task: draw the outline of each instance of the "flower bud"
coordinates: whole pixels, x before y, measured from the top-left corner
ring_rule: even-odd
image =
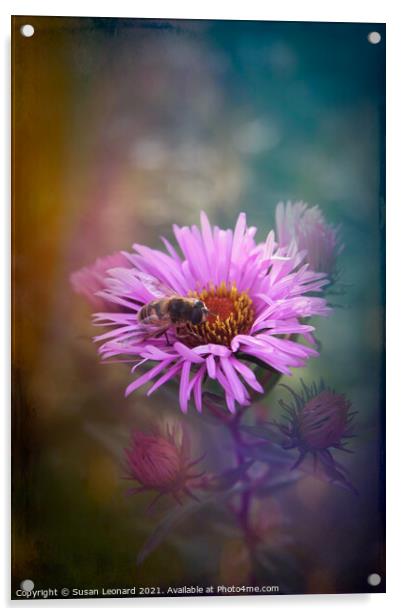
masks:
[[[347,479],[341,466],[334,458],[329,450],[333,448],[345,451],[350,451],[344,446],[345,439],[352,437],[351,421],[354,414],[350,412],[350,403],[343,394],[338,394],[327,387],[321,382],[319,386],[315,384],[308,386],[301,380],[302,389],[299,393],[287,386],[283,386],[292,394],[294,404],[280,401],[280,405],[286,412],[286,420],[276,425],[286,438],[282,444],[285,449],[297,448],[299,452],[299,457],[295,464],[294,468],[300,465],[307,455],[313,456],[314,464],[314,471],[318,471],[316,463],[320,463],[321,469],[328,480],[338,482],[355,491]]]
[[[350,404],[346,399],[344,395],[338,394],[329,390],[324,390],[307,402],[300,412],[298,429],[301,440],[309,450],[324,449],[338,445],[341,441],[347,431],[348,415]]]
[[[181,504],[180,495],[183,493],[194,498],[190,488],[203,488],[202,479],[204,472],[193,472],[193,468],[201,459],[190,461],[189,455],[190,443],[186,432],[182,433],[181,440],[177,436],[176,425],[170,432],[168,428],[165,435],[158,431],[151,434],[145,434],[139,431],[133,432],[130,445],[126,450],[126,466],[128,478],[137,482],[140,486],[130,491],[136,493],[152,490],[158,492],[157,498],[164,494],[170,494]]]
[[[130,262],[122,253],[119,252],[97,259],[92,265],[84,267],[79,270],[72,273],[70,277],[70,282],[74,291],[84,297],[93,309],[98,310],[104,310],[108,308],[118,311],[115,304],[112,305],[104,299],[98,296],[97,293],[105,289],[106,285],[105,281],[107,277],[108,270],[120,267],[130,267]]]
[[[343,248],[339,243],[339,227],[335,227],[327,223],[322,212],[318,206],[310,207],[305,203],[299,202],[293,204],[289,202],[285,206],[282,202],[278,204],[276,210],[276,225],[278,241],[280,246],[287,246],[294,240],[299,251],[306,251],[305,260],[313,271],[326,273],[331,280],[336,279],[337,259]]]
[[[168,490],[173,486],[180,481],[183,470],[180,452],[174,443],[161,436],[149,436],[137,431],[137,433],[133,434],[131,447],[126,450],[128,464],[132,478],[137,480],[143,486],[151,489]]]

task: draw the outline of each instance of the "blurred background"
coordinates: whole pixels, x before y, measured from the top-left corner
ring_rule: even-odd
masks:
[[[145,513],[147,497],[127,497],[120,458],[132,428],[178,416],[177,404],[161,390],[148,399],[141,390],[125,400],[123,394],[128,378],[127,365],[100,365],[91,339],[90,308],[70,290],[69,273],[100,257],[138,242],[158,247],[160,235],[171,236],[171,224],[196,224],[202,208],[216,225],[233,226],[239,211],[246,211],[249,224],[258,226],[258,239],[263,240],[274,223],[274,209],[279,200],[301,200],[320,205],[329,223],[342,225],[341,281],[347,289],[332,317],[316,321],[323,354],[286,382],[294,386],[300,376],[308,382],[321,378],[349,398],[358,414],[354,453],[339,455],[358,490],[358,496],[309,476],[265,503],[278,528],[266,540],[286,547],[287,561],[270,570],[266,583],[275,584],[287,569],[287,592],[374,592],[366,583],[370,573],[383,573],[383,446],[384,402],[383,369],[384,82],[385,28],[379,24],[350,24],[151,20],[37,17],[13,17],[13,321],[13,588],[28,577],[38,586],[88,587],[242,582],[245,568],[238,539],[225,532],[225,516],[203,511],[179,527],[139,568],[135,556],[168,504],[153,518]],[[195,451],[206,434],[216,451],[221,447],[220,434],[191,414],[186,420],[192,432]],[[266,400],[266,417],[279,416],[276,394]],[[20,27],[27,22],[36,28],[33,38],[22,37]],[[366,38],[375,29],[383,39],[375,46]]]

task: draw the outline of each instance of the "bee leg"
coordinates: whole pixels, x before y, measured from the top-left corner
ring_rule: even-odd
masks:
[[[202,342],[202,338],[196,333],[192,331],[189,331],[186,327],[178,328],[176,330],[176,334],[178,338],[187,338],[192,337]]]
[[[192,331],[191,331],[189,335],[193,337],[197,340],[201,342],[203,342],[203,340],[202,338],[199,334]]]
[[[158,338],[161,336],[164,335],[168,346],[172,346],[172,345],[168,337],[167,332],[167,328],[164,328],[163,330],[159,332],[157,336],[154,336]]]
[[[168,327],[163,326],[165,327],[160,328],[152,334],[152,337],[156,338],[156,339],[161,337],[163,334],[165,337],[168,345],[171,346],[171,344],[167,336],[167,331]]]
[[[176,330],[176,334],[177,338],[182,339],[188,338],[191,334],[187,331],[185,327],[183,328],[177,328]]]

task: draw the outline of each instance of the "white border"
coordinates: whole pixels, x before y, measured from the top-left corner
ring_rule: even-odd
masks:
[[[6,136],[1,153],[5,163],[1,167],[1,185],[5,187],[3,219],[1,227],[2,239],[1,298],[9,297],[9,228],[10,178],[9,145],[10,109],[9,96],[10,14],[46,15],[152,17],[220,19],[258,19],[296,21],[387,22],[387,219],[387,400],[387,466],[388,470],[387,511],[387,595],[355,595],[254,597],[165,600],[111,600],[39,601],[35,602],[31,609],[62,608],[90,611],[101,608],[114,609],[118,607],[129,609],[152,611],[160,608],[166,611],[189,610],[202,613],[207,609],[225,608],[237,615],[250,608],[262,614],[273,608],[285,614],[297,611],[298,616],[309,615],[317,608],[329,613],[349,608],[355,615],[363,612],[367,615],[401,604],[399,572],[401,556],[402,489],[400,484],[401,462],[402,416],[398,383],[401,379],[401,340],[402,290],[401,253],[402,207],[398,178],[400,173],[402,136],[400,117],[402,108],[400,60],[402,56],[401,41],[401,18],[396,3],[391,0],[363,1],[337,0],[333,2],[306,0],[281,1],[277,3],[251,0],[237,5],[232,1],[204,0],[201,4],[181,1],[115,1],[108,3],[91,2],[87,0],[53,1],[45,0],[5,2],[1,6],[1,23],[4,56],[1,65],[1,81],[6,97],[2,97],[1,134]],[[9,394],[9,336],[10,318],[9,303],[3,299],[1,306],[3,316],[0,335],[3,345],[0,391],[3,395],[2,416],[3,459],[2,474],[6,488],[2,496],[2,514],[3,546],[9,546]],[[28,608],[28,602],[9,602],[9,548],[2,547],[1,573],[3,603],[17,611]]]
[[[209,19],[282,20],[299,21],[382,22],[386,21],[387,11],[386,6],[393,4],[386,1],[381,3],[371,0],[353,3],[347,0],[338,0],[332,4],[317,1],[307,0],[300,2],[296,0],[285,0],[281,2],[267,4],[257,0],[250,0],[246,3],[241,3],[207,0],[201,3],[191,3],[180,0],[136,2],[117,0],[109,4],[81,0],[60,1],[56,3],[46,0],[22,1],[16,0],[9,3],[12,14],[40,15],[128,17],[139,17]]]

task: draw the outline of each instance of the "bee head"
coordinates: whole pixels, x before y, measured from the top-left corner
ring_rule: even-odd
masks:
[[[209,315],[209,311],[204,302],[198,299],[193,306],[191,317],[191,321],[193,325],[199,325],[207,321]]]

